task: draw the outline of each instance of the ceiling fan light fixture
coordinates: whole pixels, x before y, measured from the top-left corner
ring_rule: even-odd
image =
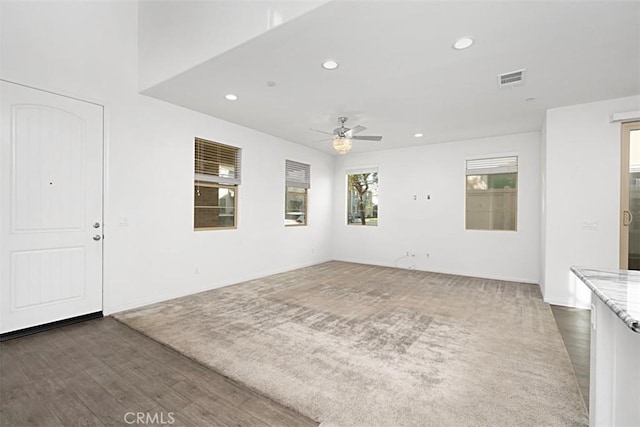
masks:
[[[350,138],[343,136],[336,136],[333,140],[333,148],[341,155],[343,155],[350,151],[352,147],[352,141]]]

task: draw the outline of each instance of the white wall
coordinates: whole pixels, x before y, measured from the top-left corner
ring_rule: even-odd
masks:
[[[546,193],[544,202],[546,217],[544,260],[545,266],[542,278],[545,301],[555,304],[588,308],[590,301],[590,294],[585,287],[573,285],[569,278],[570,265],[576,265],[594,268],[619,268],[620,172],[620,123],[610,123],[609,116],[614,113],[638,110],[640,106],[640,97],[636,96],[548,110],[546,118]]]
[[[0,5],[0,78],[97,102],[106,106],[106,152],[104,313],[108,313],[331,259],[330,222],[333,160],[331,156],[280,139],[143,96],[138,94],[137,43],[137,2],[13,2],[3,1]],[[193,140],[195,136],[243,147],[243,175],[239,195],[239,226],[237,230],[193,232]],[[311,164],[312,186],[310,191],[308,227],[284,227],[284,165],[287,158]],[[128,226],[119,226],[120,217],[128,218]]]
[[[549,110],[543,135],[530,133],[371,153],[353,153],[335,160],[326,154],[138,94],[137,2],[0,2],[0,78],[105,104],[106,118],[105,305],[107,313],[334,258],[344,260],[403,267],[413,264],[419,269],[540,283],[547,302],[585,307],[582,290],[572,288],[568,279],[569,266],[575,264],[616,269],[618,262],[619,190],[619,125],[609,123],[609,114],[640,109],[640,96]],[[244,179],[239,192],[239,228],[234,231],[194,232],[192,228],[192,143],[194,135],[243,147]],[[520,155],[518,232],[464,231],[464,161],[467,156],[513,153]],[[380,166],[380,226],[366,227],[345,226],[345,168],[372,165]],[[282,227],[284,201],[283,172],[285,158],[311,163],[313,169],[308,227]],[[399,259],[405,251],[415,251],[416,259]],[[597,230],[584,230],[585,223],[597,223]],[[128,218],[129,226],[118,226],[121,216]]]
[[[540,133],[526,133],[520,134],[369,153],[351,153],[337,159],[334,181],[334,240],[333,251],[335,259],[380,265],[406,267],[415,263],[416,269],[484,277],[537,283],[539,271],[539,179]],[[465,161],[467,157],[515,152],[519,157],[518,232],[498,231],[465,231]],[[346,226],[346,192],[345,171],[354,167],[378,165],[379,171],[379,227]],[[407,251],[415,251],[416,259],[398,259]]]
[[[139,17],[140,89],[146,89],[235,47],[273,28],[297,17],[327,2],[327,0],[283,1],[262,0],[258,1],[209,1],[205,0],[193,1],[163,1],[140,1]]]

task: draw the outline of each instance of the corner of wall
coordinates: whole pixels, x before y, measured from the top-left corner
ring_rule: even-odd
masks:
[[[545,278],[546,260],[545,261],[546,253],[546,158],[547,152],[546,148],[547,140],[547,115],[545,111],[545,115],[540,134],[541,143],[540,144],[540,229],[540,245],[539,268],[539,286],[544,300],[546,293],[546,282]]]
[[[540,276],[545,302],[574,307],[588,307],[591,295],[585,295],[582,289],[571,284],[568,272],[572,264],[593,268],[616,269],[619,264],[619,235],[620,139],[618,125],[610,121],[611,114],[638,109],[640,105],[640,95],[555,108],[547,110],[542,141],[542,169],[541,248]]]

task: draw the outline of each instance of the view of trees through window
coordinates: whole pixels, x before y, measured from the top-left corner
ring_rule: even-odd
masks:
[[[347,177],[347,191],[348,195],[347,206],[347,224],[354,225],[377,226],[378,222],[378,172],[367,172],[365,173],[349,174]]]
[[[505,173],[501,174],[477,175],[467,175],[467,189],[476,190],[501,189],[508,188],[514,189],[517,188],[517,173]]]

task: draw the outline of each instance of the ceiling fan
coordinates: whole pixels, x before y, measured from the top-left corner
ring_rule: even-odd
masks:
[[[313,129],[311,130],[328,135],[333,135],[333,148],[340,154],[344,154],[352,148],[352,140],[382,141],[382,136],[374,136],[354,135],[357,133],[364,131],[366,127],[358,125],[353,128],[345,127],[345,122],[348,120],[347,117],[339,117],[338,120],[340,126],[334,129],[333,132],[329,132]]]

